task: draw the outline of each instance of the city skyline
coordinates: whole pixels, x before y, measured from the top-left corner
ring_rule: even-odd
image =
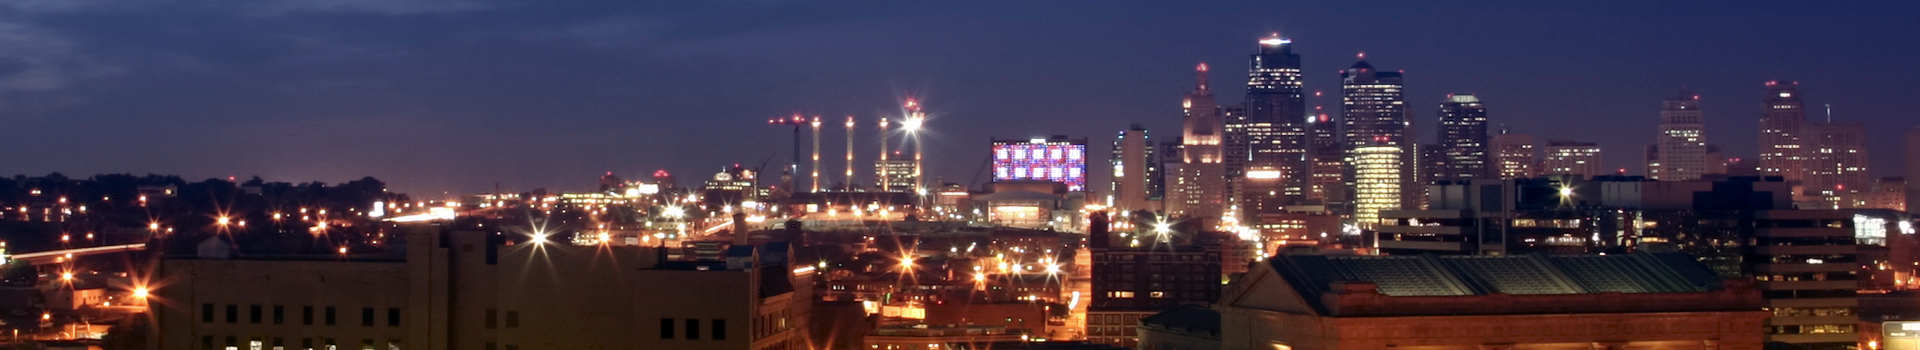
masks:
[[[820,8],[791,5],[657,7],[601,3],[554,6],[482,2],[347,3],[325,7],[302,3],[134,9],[81,3],[9,5],[0,18],[23,50],[10,55],[21,67],[0,73],[0,113],[25,134],[5,141],[4,174],[172,173],[196,179],[228,176],[335,182],[372,176],[391,181],[396,191],[425,196],[486,191],[585,188],[602,172],[637,178],[663,168],[691,182],[731,164],[784,163],[786,134],[759,121],[794,114],[860,118],[858,164],[872,163],[874,119],[913,96],[928,103],[928,180],[970,181],[989,137],[1100,136],[1138,122],[1165,136],[1178,132],[1178,96],[1197,62],[1213,65],[1220,105],[1238,105],[1248,43],[1278,32],[1303,56],[1304,91],[1338,93],[1337,72],[1359,51],[1380,66],[1408,70],[1407,101],[1420,145],[1432,143],[1433,110],[1446,93],[1472,93],[1499,107],[1488,115],[1489,127],[1552,138],[1597,142],[1608,148],[1606,166],[1640,174],[1639,148],[1652,143],[1661,101],[1683,84],[1700,94],[1713,141],[1733,157],[1754,157],[1763,81],[1798,81],[1811,120],[1825,120],[1825,105],[1833,104],[1835,120],[1865,123],[1875,177],[1901,170],[1898,131],[1907,129],[1916,102],[1898,97],[1911,72],[1881,69],[1912,53],[1911,38],[1851,35],[1892,31],[1884,18],[1902,11],[1759,6],[1772,17],[1722,14],[1709,7],[1539,5],[1468,9],[1413,2],[1360,10],[1327,5],[1192,8],[1140,6],[1099,14],[1092,3],[1052,3],[1019,15],[1002,8],[953,8],[939,4]],[[813,15],[775,21],[710,24],[687,19],[782,18],[791,13]],[[1403,20],[1361,25],[1337,20],[1374,13]],[[391,36],[339,26],[354,21],[409,35]],[[1578,130],[1558,129],[1567,120],[1614,120]],[[1048,14],[1082,14],[1077,24],[1046,21]],[[830,176],[845,166],[830,155],[822,166]],[[822,137],[831,144],[846,137],[829,127]],[[1328,98],[1306,98],[1306,104],[1338,107]],[[645,18],[654,11],[676,14],[673,20]],[[1498,30],[1515,24],[1536,29],[1522,33]],[[681,144],[738,139],[679,150]],[[1107,154],[1107,145],[1095,143],[1088,154]],[[1579,36],[1595,28],[1614,30],[1601,36]],[[1104,183],[1106,172],[1097,170],[1090,183]],[[1479,21],[1452,21],[1449,12]]]

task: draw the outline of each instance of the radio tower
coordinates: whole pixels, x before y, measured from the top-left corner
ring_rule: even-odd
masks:
[[[787,174],[794,176],[798,176],[798,163],[801,158],[802,147],[801,144],[801,128],[807,123],[805,118],[797,114],[789,118],[776,118],[767,120],[769,125],[774,125],[793,126],[794,154],[788,167]],[[784,183],[783,186],[787,186],[791,190],[796,186],[792,183]]]

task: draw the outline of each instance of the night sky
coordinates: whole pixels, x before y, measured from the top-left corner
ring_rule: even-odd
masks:
[[[371,175],[414,195],[529,189],[586,190],[606,171],[634,179],[664,168],[689,185],[732,163],[777,170],[791,152],[790,130],[764,124],[766,119],[800,113],[826,116],[826,174],[838,181],[845,139],[837,125],[850,113],[861,118],[859,163],[870,164],[876,145],[874,119],[913,95],[929,106],[929,174],[968,184],[983,170],[989,137],[1026,138],[1054,133],[1093,139],[1095,154],[1105,154],[1116,132],[1138,121],[1160,139],[1178,135],[1180,94],[1191,89],[1193,65],[1208,62],[1222,104],[1238,103],[1244,90],[1246,62],[1260,37],[1277,32],[1292,39],[1305,64],[1308,89],[1328,92],[1314,103],[1338,109],[1338,75],[1361,51],[1380,70],[1405,70],[1411,116],[1424,142],[1433,141],[1435,110],[1446,93],[1478,93],[1495,123],[1545,138],[1601,142],[1610,167],[1639,172],[1643,147],[1654,139],[1660,102],[1686,84],[1703,97],[1709,140],[1735,156],[1752,157],[1765,80],[1798,80],[1816,121],[1822,104],[1832,104],[1834,119],[1867,123],[1874,175],[1896,174],[1900,134],[1920,124],[1915,57],[1920,57],[1920,4],[1908,1],[1846,2],[1760,1],[1711,6],[1689,2],[1303,2],[1035,1],[924,3],[916,1],[154,0],[12,0],[0,5],[0,166],[0,174],[160,173],[199,178],[257,175],[270,180],[340,182]]]

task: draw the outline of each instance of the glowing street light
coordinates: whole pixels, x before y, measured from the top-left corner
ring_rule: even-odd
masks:
[[[138,287],[133,290],[132,294],[135,298],[142,299],[148,298],[150,294],[150,290],[145,287]]]

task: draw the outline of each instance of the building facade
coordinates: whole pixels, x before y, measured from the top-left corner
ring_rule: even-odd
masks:
[[[1244,167],[1245,187],[1240,194],[1241,212],[1249,217],[1253,214],[1279,212],[1285,206],[1302,202],[1309,176],[1306,155],[1308,144],[1306,110],[1302,89],[1303,83],[1300,56],[1292,52],[1291,41],[1275,35],[1259,41],[1257,52],[1251,56],[1245,108],[1247,116],[1248,159]]]
[[[1197,81],[1195,90],[1186,94],[1182,106],[1185,114],[1183,126],[1183,153],[1178,186],[1182,203],[1178,208],[1170,206],[1168,214],[1177,217],[1203,218],[1219,218],[1227,210],[1229,199],[1227,193],[1228,185],[1223,162],[1224,158],[1222,146],[1224,125],[1220,117],[1220,111],[1207,85],[1207,68],[1204,63],[1196,67]]]
[[[1602,148],[1598,143],[1567,141],[1549,141],[1546,148],[1546,156],[1543,162],[1543,175],[1574,175],[1588,178],[1608,173],[1603,165]]]
[[[1710,164],[1720,161],[1710,158],[1705,134],[1704,119],[1697,95],[1683,89],[1678,96],[1664,102],[1660,117],[1659,134],[1649,153],[1646,175],[1651,179],[1663,181],[1685,181],[1698,179],[1703,175],[1711,173]]]
[[[1760,120],[1759,148],[1760,152],[1758,159],[1760,172],[1767,176],[1779,176],[1795,184],[1804,180],[1803,162],[1804,163],[1802,134],[1805,117],[1804,105],[1797,89],[1797,82],[1787,81],[1770,81],[1765,84],[1767,92],[1763,97],[1763,111]]]
[[[1086,169],[1087,139],[1071,139],[1060,134],[1046,138],[1020,139],[992,139],[994,181],[1013,181],[1030,180],[1058,182],[1065,184],[1070,192],[1086,191],[1087,174]]]
[[[1348,178],[1354,181],[1356,218],[1360,217],[1359,212],[1370,210],[1363,206],[1395,205],[1392,209],[1411,202],[1418,191],[1394,191],[1401,197],[1391,203],[1360,198],[1368,195],[1360,190],[1360,171],[1362,150],[1371,147],[1392,147],[1392,152],[1396,152],[1395,177],[1391,182],[1373,184],[1376,190],[1389,186],[1396,188],[1412,184],[1416,179],[1417,148],[1410,138],[1413,128],[1407,116],[1402,81],[1402,72],[1377,70],[1366,61],[1362,60],[1340,73],[1343,81],[1344,131],[1348,163],[1354,165],[1354,175]],[[1389,149],[1373,148],[1366,151],[1369,157],[1378,158]],[[1368,160],[1373,163],[1374,171],[1385,165],[1378,159]],[[1368,179],[1375,182],[1384,181],[1380,174],[1374,174]]]
[[[1444,166],[1430,177],[1435,181],[1456,181],[1486,178],[1497,178],[1498,174],[1493,160],[1492,141],[1488,129],[1486,109],[1474,94],[1449,94],[1439,109],[1439,148]]]
[[[1803,158],[1804,194],[1817,202],[1824,208],[1831,209],[1865,207],[1864,195],[1871,187],[1871,178],[1868,173],[1868,151],[1865,146],[1865,126],[1857,122],[1822,122],[1803,124],[1801,154]]]
[[[1386,210],[1403,209],[1402,192],[1404,188],[1401,176],[1408,164],[1403,163],[1404,153],[1399,147],[1389,146],[1372,146],[1356,149],[1352,165],[1354,169],[1355,209],[1354,216],[1356,225],[1366,228],[1378,223],[1379,213]]]
[[[1538,171],[1538,163],[1535,146],[1536,142],[1532,134],[1509,134],[1503,130],[1501,134],[1493,136],[1499,179],[1531,178],[1540,175]]]
[[[1139,210],[1158,211],[1162,208],[1154,202],[1158,200],[1149,195],[1151,188],[1157,187],[1154,183],[1160,181],[1156,176],[1160,162],[1155,156],[1155,144],[1144,126],[1136,124],[1127,130],[1121,132],[1115,141],[1113,149],[1114,154],[1110,161],[1113,171],[1111,175],[1112,183],[1109,190],[1112,196],[1112,206],[1120,210],[1130,211]]]

